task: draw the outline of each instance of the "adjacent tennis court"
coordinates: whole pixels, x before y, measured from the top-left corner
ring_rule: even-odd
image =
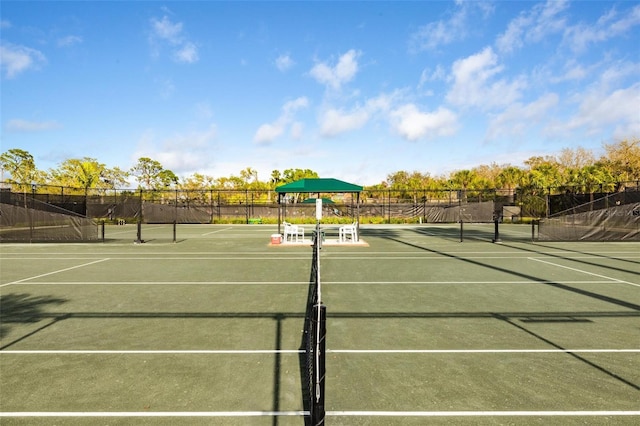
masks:
[[[494,225],[465,224],[463,235],[457,225],[361,225],[360,234],[366,245],[324,245],[321,250],[322,299],[327,308],[325,423],[329,425],[450,424],[638,424],[640,420],[640,243],[532,243],[528,225],[500,226],[500,243],[493,243]],[[145,225],[140,243],[135,225],[107,226],[104,242],[81,244],[0,244],[0,413],[2,425],[171,424],[308,425],[302,356],[312,251],[308,244],[270,245],[273,225]],[[338,231],[326,226],[327,240]]]

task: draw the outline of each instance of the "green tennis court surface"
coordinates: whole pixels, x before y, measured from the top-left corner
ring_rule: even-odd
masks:
[[[638,424],[640,420],[640,245],[636,243],[531,243],[528,226],[501,226],[501,244],[491,243],[492,225],[466,225],[463,243],[457,226],[361,226],[361,237],[369,246],[327,245],[321,249],[322,300],[327,307],[326,425],[519,424]],[[271,246],[270,237],[277,227],[264,225],[178,225],[175,240],[172,225],[146,225],[142,232],[143,244],[135,244],[136,225],[107,227],[105,243],[75,244],[0,244],[0,417],[1,425],[156,425],[161,424],[304,425],[306,420],[300,357],[312,251],[308,245]]]

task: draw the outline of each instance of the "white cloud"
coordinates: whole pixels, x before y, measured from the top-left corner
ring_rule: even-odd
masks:
[[[410,141],[415,141],[436,136],[448,136],[454,134],[457,129],[457,115],[450,110],[442,107],[432,112],[422,112],[415,104],[407,104],[398,108],[391,112],[392,126],[399,135]]]
[[[320,83],[337,90],[345,83],[351,81],[358,71],[358,64],[357,59],[362,54],[358,51],[351,49],[340,57],[337,63],[334,67],[322,62],[315,65],[310,71],[310,75]]]
[[[633,8],[627,11],[620,13],[613,9],[598,19],[597,23],[584,23],[568,28],[565,34],[565,42],[569,45],[571,49],[577,52],[585,51],[591,45],[600,42],[606,41],[612,38],[623,34],[635,26],[640,25],[640,5],[635,5]]]
[[[280,71],[284,72],[291,68],[295,63],[291,58],[289,54],[282,54],[276,58],[275,63],[276,66]]]
[[[57,43],[58,47],[67,47],[82,43],[83,41],[82,37],[73,35],[69,35],[69,36],[62,37],[57,40]]]
[[[308,107],[309,102],[306,97],[299,97],[299,98],[289,101],[284,104],[282,108],[283,112],[283,116],[285,116],[288,120],[293,113],[300,109],[304,109],[304,108]]]
[[[559,99],[558,95],[554,93],[547,93],[536,100],[528,104],[516,103],[510,106],[503,112],[491,120],[487,132],[487,139],[491,140],[500,136],[517,137],[522,137],[529,128],[545,120],[549,115],[550,110],[558,105]]]
[[[478,107],[482,109],[489,109],[493,107],[509,105],[517,100],[521,95],[521,91],[526,85],[522,78],[517,78],[511,82],[504,79],[498,80],[494,78],[503,71],[503,66],[499,64],[497,56],[489,46],[480,53],[455,61],[452,67],[452,76],[453,84],[446,97],[447,101],[457,106]]]
[[[303,135],[304,125],[300,122],[295,122],[291,124],[290,131],[290,135],[293,140],[301,140]]]
[[[151,18],[151,35],[149,40],[152,46],[154,56],[159,56],[159,48],[158,44],[168,44],[172,51],[172,59],[177,62],[184,63],[194,63],[199,60],[198,49],[196,44],[188,39],[183,33],[183,22],[172,22],[169,17],[165,15],[161,19],[155,18]]]
[[[308,107],[309,102],[306,97],[301,97],[287,102],[283,105],[281,115],[272,123],[261,124],[254,135],[253,141],[258,144],[267,144],[271,143],[285,133],[287,127],[293,122],[295,114],[298,110],[303,109]],[[293,123],[291,130],[291,134],[294,139],[300,138],[302,129],[299,124]]]
[[[422,88],[426,83],[436,81],[441,81],[446,79],[446,72],[444,68],[439,64],[433,71],[429,68],[424,69],[421,74],[418,86],[418,88]]]
[[[551,34],[563,32],[565,28],[565,18],[560,15],[568,6],[568,2],[564,0],[547,0],[545,4],[540,3],[533,6],[530,10],[523,12],[509,23],[506,31],[497,38],[496,43],[497,49],[501,52],[511,52],[522,47],[527,43],[533,43],[538,42]]]
[[[198,54],[198,50],[195,44],[190,42],[185,43],[178,49],[174,53],[174,59],[178,62],[189,63],[193,63],[197,62],[199,58]]]
[[[323,137],[332,137],[345,132],[361,128],[369,119],[369,114],[366,110],[361,108],[348,113],[342,110],[334,109],[327,109],[322,115],[320,119],[320,132]]]
[[[169,41],[172,44],[178,44],[182,41],[181,32],[182,34],[183,24],[181,23],[175,23],[171,22],[169,18],[165,15],[162,19],[152,18],[151,21],[153,33],[156,37]]]
[[[446,45],[458,40],[463,40],[467,34],[467,20],[468,10],[463,3],[458,3],[459,8],[453,13],[449,19],[431,22],[421,27],[414,33],[410,36],[409,47],[411,51],[417,52],[425,50],[432,50],[444,45]]]
[[[409,43],[409,50],[413,52],[418,52],[426,50],[434,50],[442,46],[450,44],[454,42],[466,39],[469,34],[470,22],[476,10],[480,11],[483,17],[486,17],[493,12],[493,6],[486,2],[478,1],[471,2],[465,1],[455,1],[456,9],[451,13],[449,18],[431,22],[421,27],[410,36]]]
[[[371,120],[374,115],[381,113],[387,113],[391,108],[394,101],[399,95],[398,91],[391,94],[382,94],[374,98],[368,99],[364,105],[360,105],[346,111],[344,108],[326,107],[320,115],[319,119],[320,131],[320,135],[324,137],[333,137],[343,133],[362,128]]]
[[[571,81],[575,81],[582,80],[587,77],[589,73],[589,69],[582,64],[571,61],[565,64],[565,71],[563,75],[551,79],[552,82]]]
[[[267,144],[272,142],[279,137],[284,133],[285,127],[284,123],[277,121],[276,122],[263,124],[259,127],[254,136],[254,142],[261,144]]]
[[[132,159],[136,161],[141,157],[147,157],[152,158],[160,162],[164,168],[170,170],[179,175],[192,173],[208,166],[211,160],[213,150],[217,137],[217,127],[213,124],[202,130],[175,134],[163,140],[157,141],[152,131],[148,131],[141,137],[137,151],[133,155]]]
[[[0,20],[0,29],[8,29],[12,27],[12,25],[10,21],[5,19],[1,19],[3,20]]]
[[[613,127],[613,137],[621,139],[640,136],[640,83],[636,83],[629,87],[620,89],[607,93],[602,93],[597,89],[584,95],[580,101],[578,112],[568,121],[566,128],[570,130],[583,127],[589,134],[596,134],[602,132],[609,126]]]
[[[60,129],[62,127],[58,122],[54,121],[49,121],[37,122],[20,119],[11,119],[6,123],[5,128],[7,131],[14,132],[37,132]]]
[[[15,45],[8,43],[3,43],[0,47],[0,68],[3,72],[6,78],[11,79],[23,72],[32,69],[37,69],[39,65],[46,62],[45,56],[38,50],[19,45]]]

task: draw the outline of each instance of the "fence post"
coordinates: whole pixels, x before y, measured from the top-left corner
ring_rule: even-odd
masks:
[[[387,223],[391,224],[391,191],[389,188],[388,193],[388,212],[387,210],[388,218]]]
[[[209,195],[210,213],[210,223],[213,223],[214,219],[214,211],[213,206],[214,208],[213,201],[213,191],[211,188],[209,191]]]
[[[246,224],[249,224],[250,214],[249,196],[249,192],[248,189],[245,189],[245,208]]]
[[[137,224],[137,233],[135,243],[139,244],[144,242],[143,241],[141,237],[142,220],[143,200],[143,191],[144,190],[140,189],[139,194],[139,208]]]

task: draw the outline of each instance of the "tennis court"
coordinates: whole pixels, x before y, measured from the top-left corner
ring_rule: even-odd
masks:
[[[322,299],[327,308],[326,425],[519,424],[638,424],[640,420],[640,243],[531,243],[531,229],[525,225],[500,226],[501,243],[492,243],[493,225],[465,224],[463,239],[458,225],[361,225],[360,234],[366,245],[324,245],[321,250]],[[301,370],[301,352],[312,252],[308,245],[270,245],[274,225],[148,225],[141,231],[144,242],[136,244],[136,225],[107,226],[104,242],[81,244],[0,244],[0,375],[0,423],[8,425],[161,425],[165,424],[300,425],[308,423]]]

